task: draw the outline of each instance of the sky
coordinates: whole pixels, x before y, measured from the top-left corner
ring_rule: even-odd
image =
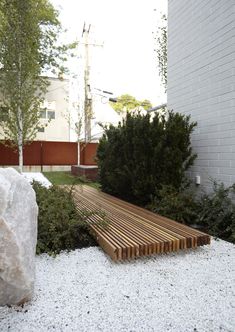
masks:
[[[161,15],[167,12],[167,0],[56,0],[52,0],[53,5],[60,11],[60,19],[64,28],[68,30],[66,37],[67,41],[77,40],[82,42],[82,31],[84,22],[92,25],[91,42],[104,46],[90,46],[91,62],[91,78],[93,87],[110,91],[116,96],[127,93],[133,95],[139,100],[148,99],[155,105],[161,104],[167,100],[161,82],[158,71],[156,55],[154,51],[154,40],[152,31],[156,31]],[[74,69],[79,74],[83,68],[83,62],[78,60]],[[81,43],[80,47],[81,55],[84,47]]]

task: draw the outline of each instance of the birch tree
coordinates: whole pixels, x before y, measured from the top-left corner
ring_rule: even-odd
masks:
[[[23,166],[23,148],[24,144],[34,139],[40,125],[40,106],[48,86],[48,81],[43,75],[49,70],[55,74],[60,75],[65,69],[63,64],[67,59],[67,50],[73,46],[60,46],[58,42],[59,35],[61,31],[61,26],[58,17],[58,13],[48,0],[0,0],[0,97],[1,109],[6,112],[0,123],[5,139],[18,148],[19,156],[19,168],[22,173]]]

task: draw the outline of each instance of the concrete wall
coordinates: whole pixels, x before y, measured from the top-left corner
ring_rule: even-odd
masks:
[[[23,172],[53,172],[51,171],[56,172],[67,171],[71,171],[71,166],[62,166],[61,165],[57,166],[23,166]],[[8,168],[8,167],[16,169],[18,172],[19,168],[18,166],[14,166],[10,165],[8,166],[0,166],[0,168]]]
[[[209,177],[223,181],[227,186],[235,182],[235,4],[234,0],[168,0],[168,104],[168,108],[186,114],[191,114],[193,120],[198,121],[198,126],[193,135],[192,143],[195,151],[198,155],[195,165],[191,168],[190,174],[194,179],[196,175],[201,175],[202,187],[210,188]]]

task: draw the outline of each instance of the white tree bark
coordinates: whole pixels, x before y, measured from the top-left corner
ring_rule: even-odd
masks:
[[[22,85],[21,74],[22,65],[21,60],[21,54],[19,54],[19,64],[18,83],[19,94],[18,105],[17,113],[18,121],[18,144],[19,162],[19,170],[21,174],[23,171],[23,121],[21,105],[21,97],[22,99],[21,90]]]
[[[21,174],[23,171],[23,142],[22,125],[22,119],[19,119],[19,127],[18,140],[18,144],[19,160],[19,170]]]

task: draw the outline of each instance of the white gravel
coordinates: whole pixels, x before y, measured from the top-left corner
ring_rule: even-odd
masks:
[[[197,332],[235,331],[235,293],[234,286],[235,278],[234,245],[220,240],[213,240],[212,245],[185,252],[158,255],[154,257],[138,259],[130,262],[120,263],[114,263],[97,247],[78,250],[68,253],[63,253],[54,258],[44,255],[37,257],[37,268],[35,296],[31,304],[26,305],[22,308],[12,308],[4,307],[0,308],[0,331],[27,332],[61,331],[65,332],[100,331],[104,332],[131,331],[152,331]]]
[[[52,185],[51,183],[42,173],[38,172],[25,172],[21,174],[31,183],[33,180],[37,181],[47,188],[48,188]]]

